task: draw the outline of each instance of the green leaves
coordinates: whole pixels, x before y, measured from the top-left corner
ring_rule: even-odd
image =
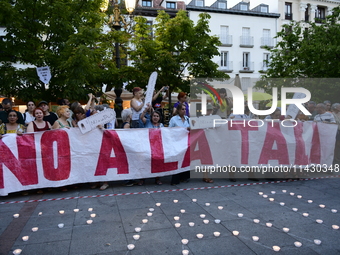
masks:
[[[110,34],[104,34],[102,30],[106,15],[98,11],[102,0],[85,1],[61,0],[56,1],[26,0],[17,0],[14,5],[9,5],[8,1],[0,0],[0,21],[6,28],[7,33],[4,41],[0,42],[0,62],[4,67],[0,69],[0,77],[7,77],[1,80],[0,94],[11,95],[19,97],[23,100],[29,100],[33,94],[35,98],[55,101],[57,97],[65,97],[78,100],[84,98],[88,92],[101,91],[103,73],[111,68],[116,69],[115,65],[108,64],[108,60],[113,61],[112,56],[114,52],[114,42],[116,38]],[[15,70],[9,66],[18,62],[38,66],[50,66],[52,76],[48,91],[39,80],[34,67],[24,70]],[[10,86],[6,84],[11,84],[11,89],[4,89]]]
[[[161,87],[167,85],[171,86],[171,90],[185,91],[189,91],[189,83],[188,76],[193,75],[196,77],[228,77],[226,74],[217,70],[218,65],[211,61],[212,57],[219,54],[217,47],[220,43],[218,38],[209,35],[209,21],[210,16],[202,13],[196,26],[190,19],[185,11],[180,10],[175,17],[171,19],[164,11],[160,11],[153,26],[153,31],[154,37],[151,36],[150,29],[146,23],[146,19],[138,17],[136,19],[135,34],[132,41],[136,48],[129,53],[136,68],[141,71],[142,77],[130,84],[130,87],[137,86],[144,87],[147,83],[150,74],[154,71],[158,71],[157,87]]]
[[[325,22],[321,24],[317,24],[313,22],[306,26],[304,22],[293,22],[288,25],[284,25],[282,31],[277,34],[278,44],[271,50],[271,61],[269,65],[270,69],[262,78],[262,82],[257,84],[257,87],[271,90],[271,84],[265,81],[272,78],[336,78],[340,77],[340,22],[340,7],[333,8],[334,14],[326,18]],[[331,83],[325,83],[324,80],[317,80],[321,83],[314,83],[305,88],[310,89],[312,97],[315,101],[322,101],[328,99],[334,102],[338,100],[337,96],[340,92],[340,87],[331,85]],[[309,27],[306,30],[302,27]],[[339,83],[334,81],[337,85]]]

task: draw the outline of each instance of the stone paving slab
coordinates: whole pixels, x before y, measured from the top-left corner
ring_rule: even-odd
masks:
[[[31,244],[26,244],[24,249],[22,253],[21,254],[41,255],[45,255],[47,254],[52,255],[69,254],[70,240],[65,240],[67,241],[57,241],[45,243]],[[22,245],[18,245],[13,247],[13,250],[18,249],[23,247]],[[9,251],[8,255],[13,255],[13,251]]]
[[[126,250],[126,240],[123,227],[121,221],[111,222],[97,222],[95,217],[91,225],[87,225],[77,226],[73,227],[72,239],[69,254],[75,255],[77,254],[81,255],[90,254],[94,254],[107,252],[111,252],[113,255],[115,251],[121,251]]]
[[[103,195],[103,197],[80,198],[39,202],[36,208],[32,209],[30,216],[25,216],[25,207],[31,203],[0,204],[0,235],[18,220],[13,218],[13,214],[23,211],[21,217],[29,219],[21,229],[11,229],[18,234],[9,252],[1,253],[1,240],[8,240],[0,236],[0,254],[13,254],[13,249],[22,249],[22,254],[34,255],[45,254],[93,255],[98,254],[146,254],[150,255],[169,254],[181,254],[185,248],[193,255],[218,254],[309,254],[340,254],[340,230],[333,229],[332,225],[340,225],[340,179],[324,179],[305,181],[286,182],[216,188],[216,186],[252,183],[249,181],[239,180],[235,183],[220,179],[211,184],[204,183],[199,179],[173,186],[166,184],[161,186],[155,185],[153,179],[148,179],[145,186],[124,187],[121,182],[111,182],[108,190],[89,189],[90,184],[85,184],[77,189],[70,189],[66,193],[56,189],[43,193],[43,199],[49,199],[84,196]],[[22,196],[18,194],[11,194],[6,197],[0,197],[0,202],[29,200],[30,196]],[[136,226],[141,228],[139,240],[133,240]],[[144,194],[105,196],[118,193],[145,192]],[[279,253],[272,250],[272,245],[278,245],[281,249]],[[205,224],[199,214],[205,214],[209,223]],[[130,251],[126,248],[128,244],[134,244],[135,248]],[[299,249],[293,244],[298,240],[302,245]],[[321,239],[321,245],[316,245],[313,239]],[[188,239],[189,243],[185,245],[181,243],[181,239]],[[258,242],[252,241],[252,235],[260,238]],[[201,240],[196,237],[198,233],[205,235]],[[22,240],[22,236],[30,236],[27,242]],[[316,223],[315,219],[323,219],[323,224]],[[291,229],[288,233],[283,232],[282,227]],[[195,222],[195,227],[189,227],[188,222]],[[150,208],[154,209],[151,216],[147,216]],[[221,224],[214,223],[214,219],[221,219]],[[65,223],[64,228],[58,228],[59,223]],[[38,227],[38,232],[32,232],[32,227]],[[235,230],[240,231],[238,236],[232,235]],[[221,233],[219,237],[212,235],[216,231]],[[162,192],[153,192],[164,190],[172,189],[174,191]],[[253,219],[259,219],[261,223],[255,224]],[[170,177],[164,177],[163,180],[170,182]],[[174,190],[179,188],[190,189],[184,191]],[[93,224],[86,224],[89,219],[93,220]],[[337,209],[338,213],[333,213],[330,209]],[[142,219],[148,219],[148,223],[142,223]],[[267,227],[265,223],[272,223],[272,227]],[[179,228],[175,227],[175,223],[182,224]],[[320,208],[319,204],[324,204],[326,208]],[[179,220],[175,220],[173,216],[180,216]],[[264,198],[259,192],[269,196]],[[65,210],[64,214],[60,214],[59,210]],[[304,217],[302,213],[308,213],[308,217]],[[310,198],[314,203],[307,203]],[[221,211],[217,206],[224,206]],[[192,202],[193,197],[198,202]],[[274,197],[274,202],[268,199]],[[155,203],[162,203],[158,207]],[[298,208],[296,212],[291,208]],[[80,209],[75,213],[73,209]],[[179,211],[185,209],[184,214]],[[244,214],[240,218],[239,213]],[[284,206],[279,205],[284,202]]]

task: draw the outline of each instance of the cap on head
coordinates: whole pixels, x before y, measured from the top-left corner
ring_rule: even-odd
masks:
[[[48,105],[48,102],[43,100],[44,101],[40,101],[38,105],[39,108],[42,104],[44,104]]]

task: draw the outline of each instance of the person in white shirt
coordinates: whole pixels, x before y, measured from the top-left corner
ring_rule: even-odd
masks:
[[[318,114],[314,117],[314,121],[317,122],[330,123],[335,124],[336,122],[334,117],[332,113],[328,112],[327,113],[327,108],[325,104],[321,103],[320,103],[316,105],[316,110]]]
[[[28,126],[29,123],[35,120],[35,117],[33,116],[33,112],[36,107],[35,103],[32,101],[28,101],[26,105],[27,105],[27,110],[24,114],[23,112],[23,118],[26,126]]]

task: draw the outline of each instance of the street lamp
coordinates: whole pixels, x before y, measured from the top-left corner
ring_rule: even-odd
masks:
[[[108,24],[111,28],[117,31],[120,31],[123,26],[126,30],[128,26],[128,25],[126,21],[119,8],[118,0],[113,0],[113,4],[114,6],[112,14],[110,16]],[[117,119],[120,119],[123,105],[123,101],[120,97],[121,93],[122,93],[122,89],[118,87],[117,86],[114,90],[114,91],[116,95],[115,103],[116,113]],[[125,5],[126,9],[129,13],[130,19],[131,21],[133,11],[135,10],[137,0],[125,0]],[[120,54],[119,43],[115,41],[115,48],[116,66],[119,70],[121,66],[120,59]],[[100,10],[103,12],[106,12],[109,6],[110,2],[110,0],[103,0]]]
[[[119,8],[118,0],[114,0],[113,4],[114,2],[113,14],[110,15],[110,18],[108,24],[110,27],[117,31],[120,31],[122,27],[127,28],[128,24],[126,22],[124,17],[121,13],[120,9]],[[136,5],[136,0],[125,0],[125,5],[126,9],[129,13],[130,17],[135,9]],[[116,61],[116,65],[118,69],[121,67],[120,61],[120,57],[119,44],[117,41],[115,44]],[[106,12],[108,8],[110,1],[111,0],[104,0],[101,7],[100,8],[102,12]],[[122,25],[123,22],[123,27]]]

